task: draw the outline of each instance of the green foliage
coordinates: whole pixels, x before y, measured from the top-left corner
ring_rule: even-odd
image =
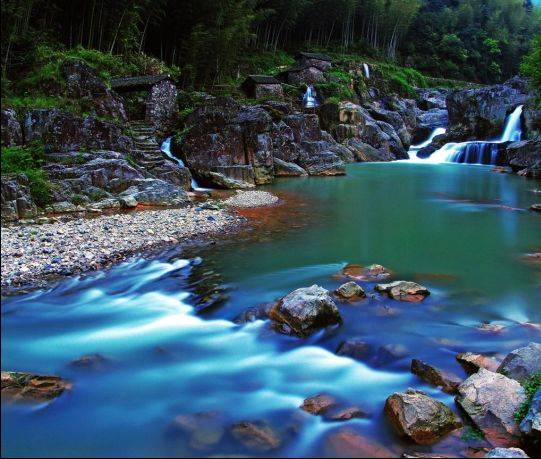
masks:
[[[83,205],[87,203],[88,202],[88,198],[86,196],[79,194],[73,194],[71,197],[71,202],[76,205]]]
[[[284,50],[277,50],[273,52],[269,51],[253,52],[247,53],[247,55],[243,57],[241,67],[244,74],[261,74],[274,76],[291,66],[295,61],[293,57]]]
[[[535,374],[522,383],[526,395],[526,399],[518,410],[514,416],[517,423],[521,422],[527,414],[530,408],[533,398],[535,394],[541,387],[541,372]]]
[[[529,52],[523,59],[521,66],[521,72],[528,77],[531,78],[532,85],[536,88],[541,89],[541,35],[537,35],[533,41]]]
[[[395,92],[403,96],[411,97],[415,96],[415,88],[427,88],[429,85],[425,77],[419,72],[413,68],[401,67],[390,64],[379,64],[374,67],[376,67],[376,71],[380,73],[384,81],[387,82],[388,87],[384,89],[391,92]]]

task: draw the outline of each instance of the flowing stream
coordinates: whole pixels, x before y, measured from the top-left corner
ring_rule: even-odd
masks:
[[[319,103],[317,99],[315,90],[313,86],[309,85],[306,90],[305,94],[303,96],[303,106],[307,108],[311,108],[318,107]]]
[[[532,183],[518,177],[491,173],[487,168],[467,168],[452,164],[429,167],[413,162],[351,164],[345,177],[281,179],[267,189],[287,199],[285,206],[268,209],[268,224],[224,243],[187,253],[168,252],[151,260],[138,259],[86,277],[65,280],[51,289],[2,299],[2,369],[61,375],[73,382],[73,389],[48,405],[2,405],[2,456],[172,456],[253,455],[227,435],[206,450],[193,449],[189,438],[171,435],[169,425],[176,415],[206,411],[220,412],[225,426],[243,420],[264,420],[281,432],[281,447],[260,456],[332,456],[326,439],[344,427],[391,449],[398,458],[404,451],[430,451],[431,447],[416,447],[398,440],[384,420],[382,409],[387,395],[411,387],[420,388],[453,407],[453,398],[423,383],[408,372],[411,358],[419,358],[465,377],[454,357],[461,351],[503,353],[539,338],[539,332],[523,323],[541,321],[539,271],[522,260],[522,255],[540,246],[539,216],[525,210],[533,201]],[[316,283],[332,290],[344,281],[333,276],[347,263],[380,263],[394,271],[396,279],[416,280],[433,292],[422,304],[402,303],[376,296],[354,304],[338,303],[345,324],[302,340],[275,333],[264,320],[238,326],[233,319],[245,309],[272,301],[297,288]],[[298,408],[304,398],[325,391],[359,406],[371,416],[339,424],[301,413]],[[340,341],[359,336],[377,351],[385,346],[396,351],[365,362],[334,355]],[[196,310],[203,282],[210,277],[223,287],[226,297],[220,306],[198,315]],[[101,353],[108,361],[98,370],[74,367],[69,362],[88,353]],[[476,328],[485,320],[506,327],[502,333],[492,333]],[[441,453],[457,450],[450,438],[432,449]],[[374,283],[361,283],[368,292],[373,292]]]
[[[172,138],[170,137],[165,139],[162,143],[160,148],[163,153],[170,159],[181,167],[183,168],[186,167],[183,161],[172,154],[171,149],[171,142]],[[211,189],[199,187],[197,182],[192,175],[191,184],[191,188],[195,191],[208,191]]]

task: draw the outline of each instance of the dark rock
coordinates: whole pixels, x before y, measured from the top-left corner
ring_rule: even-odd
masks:
[[[457,376],[441,370],[417,359],[413,359],[411,363],[411,372],[430,384],[440,387],[445,393],[453,394],[457,392],[459,386],[463,381]]]
[[[468,352],[464,353],[461,353],[456,356],[457,360],[467,373],[471,375],[477,372],[481,368],[494,372],[496,372],[500,364],[500,362],[494,358],[481,354]]]
[[[16,145],[21,145],[23,140],[22,134],[22,130],[21,125],[17,117],[17,113],[12,109],[1,109],[1,139],[2,145],[9,147]]]
[[[37,208],[30,194],[28,179],[24,174],[19,174],[15,175],[1,175],[1,215],[3,221],[15,221],[20,219],[36,217],[37,213]]]
[[[397,281],[387,284],[377,284],[374,290],[386,293],[390,297],[396,300],[410,302],[418,302],[424,300],[430,293],[427,288],[414,282],[402,281]]]
[[[385,162],[392,161],[396,159],[392,154],[384,150],[379,150],[366,143],[363,142],[355,138],[352,138],[347,140],[345,144],[351,150],[355,157],[358,162]]]
[[[461,426],[461,423],[454,413],[445,405],[422,392],[411,389],[409,389],[404,393],[395,393],[387,398],[385,406],[385,413],[393,428],[402,436],[406,437],[418,444],[427,445],[435,443],[442,437]]]
[[[336,354],[342,356],[350,357],[357,360],[365,361],[369,359],[373,354],[373,347],[368,343],[358,338],[352,338],[342,342],[337,349]]]
[[[524,442],[529,445],[536,445],[539,447],[541,444],[541,389],[538,389],[534,395],[528,412],[520,424],[520,430]]]
[[[408,355],[407,349],[400,345],[386,345],[375,348],[375,347],[359,338],[351,338],[342,342],[339,346],[336,352],[337,355],[348,357],[365,362],[373,367],[381,367],[403,358]]]
[[[527,345],[527,346],[514,350],[508,354],[502,362],[497,371],[506,376],[521,382],[536,374],[541,372],[541,344],[532,342]]]
[[[529,210],[537,212],[541,212],[541,204],[532,204],[529,208]]]
[[[360,418],[364,418],[368,417],[368,414],[358,407],[354,406],[349,407],[341,408],[335,410],[331,410],[323,415],[325,419],[331,421],[347,421],[353,419]]]
[[[330,151],[323,151],[323,152],[305,157],[302,157],[299,164],[307,171],[309,175],[322,176],[326,176],[345,175],[345,167],[344,163],[337,155]]]
[[[71,389],[71,384],[57,376],[49,376],[26,373],[1,371],[1,392],[2,398],[10,402],[28,401],[35,402],[44,402],[58,397],[66,390]]]
[[[446,109],[441,109],[435,108],[427,111],[419,112],[418,111],[416,128],[414,138],[415,142],[421,142],[428,138],[431,133],[438,127],[446,127],[448,124],[448,113]]]
[[[490,444],[494,446],[515,446],[519,444],[519,430],[514,418],[515,413],[526,399],[524,389],[517,381],[481,368],[478,372],[471,376],[459,386],[456,401],[459,405],[470,418],[477,428],[481,430]]]
[[[296,334],[302,337],[309,335],[318,329],[333,325],[342,323],[342,319],[338,310],[328,291],[320,286],[315,285],[305,288],[300,288],[283,297],[271,310],[269,314],[271,319],[276,323],[286,325]]]
[[[72,361],[70,366],[74,367],[95,370],[100,370],[104,369],[107,365],[109,361],[103,355],[99,354],[88,354],[90,355],[85,355],[79,358]]]
[[[295,163],[287,162],[275,157],[274,160],[274,175],[278,177],[306,176],[309,174],[301,167]]]
[[[266,423],[261,421],[251,422],[244,421],[236,424],[231,428],[231,435],[248,450],[256,452],[266,452],[274,450],[280,447],[282,443],[280,436],[273,428]]]
[[[348,458],[389,458],[396,457],[396,453],[368,438],[350,429],[342,429],[332,433],[325,439],[325,452],[329,457]]]
[[[265,320],[269,318],[269,311],[272,305],[266,304],[255,307],[250,308],[244,311],[235,318],[234,322],[238,324],[242,324],[256,321],[257,320]]]
[[[340,286],[335,290],[335,294],[341,298],[353,301],[367,297],[366,294],[362,287],[353,281],[350,281]]]
[[[527,140],[515,142],[508,144],[505,151],[506,157],[506,162],[513,170],[521,175],[523,175],[534,178],[541,178],[541,138],[531,140]]]
[[[523,118],[525,131],[525,135],[527,139],[533,139],[537,137],[541,137],[541,108],[533,103],[527,103],[523,109]]]
[[[522,449],[518,448],[494,448],[487,453],[484,457],[487,458],[530,458]]]
[[[146,102],[146,120],[158,130],[162,130],[174,122],[178,110],[177,97],[178,93],[175,84],[169,79],[164,79],[152,86],[149,92],[149,96]]]
[[[170,425],[169,430],[172,434],[180,433],[187,436],[189,440],[189,445],[192,449],[199,450],[206,450],[211,448],[218,444],[222,439],[225,433],[225,429],[223,425],[223,421],[219,412],[209,411],[211,412],[202,412],[191,414],[184,414],[175,417]]]

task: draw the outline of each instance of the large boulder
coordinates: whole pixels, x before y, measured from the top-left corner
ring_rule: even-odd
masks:
[[[15,221],[21,219],[34,217],[37,213],[37,208],[30,193],[28,179],[24,174],[10,175],[1,175],[1,212],[2,220],[7,221]]]
[[[174,83],[168,79],[164,79],[151,87],[149,95],[146,104],[146,119],[158,130],[162,130],[173,123],[177,114],[178,109],[177,98],[178,92]]]
[[[452,431],[460,427],[461,423],[455,414],[445,405],[424,393],[425,392],[409,389],[403,393],[395,393],[387,398],[385,405],[385,413],[389,421],[398,434],[407,438],[418,444],[425,445],[433,444]]]
[[[442,391],[452,394],[456,393],[460,384],[462,383],[462,379],[455,375],[437,368],[417,359],[413,359],[411,363],[411,372],[430,384],[441,387]]]
[[[486,139],[497,136],[501,133],[507,115],[519,105],[523,104],[531,98],[525,81],[515,78],[503,84],[479,88],[458,90],[450,93],[446,100],[449,117],[450,128],[455,138],[465,139],[469,138]]]
[[[378,284],[375,286],[375,290],[387,294],[390,298],[401,301],[412,302],[418,302],[424,300],[430,293],[427,288],[414,282],[406,281],[397,281],[386,284]]]
[[[78,100],[89,100],[95,110],[97,115],[113,118],[123,122],[127,122],[127,115],[122,100],[117,94],[110,90],[102,79],[97,74],[94,70],[81,60],[73,59],[68,59],[61,65],[61,70],[67,82],[67,93],[68,97]]]
[[[1,109],[1,141],[2,145],[8,147],[22,144],[23,138],[21,125],[18,119],[17,114],[14,109]]]
[[[325,289],[317,285],[313,285],[310,287],[300,288],[283,297],[269,312],[269,317],[275,322],[281,326],[283,331],[290,332],[302,337],[307,336],[319,329],[332,325],[340,324],[342,320],[341,316],[329,292]]]
[[[18,372],[1,371],[1,391],[2,399],[11,402],[27,401],[34,402],[42,402],[51,400],[58,397],[66,390],[71,388],[71,384],[57,376],[49,376]]]
[[[538,389],[534,395],[528,412],[520,424],[520,431],[525,442],[534,445],[541,446],[541,389]]]
[[[480,368],[478,372],[471,376],[459,386],[456,401],[473,422],[477,428],[481,430],[488,442],[494,446],[515,446],[519,444],[519,430],[515,420],[514,415],[526,399],[525,391],[518,382],[503,375]]]
[[[497,371],[506,376],[521,382],[541,372],[541,344],[532,342],[527,345],[527,346],[514,350],[508,354],[502,362]]]

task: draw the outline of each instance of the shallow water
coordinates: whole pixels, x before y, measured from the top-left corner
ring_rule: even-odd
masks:
[[[424,384],[408,372],[412,356],[463,375],[453,356],[462,350],[503,353],[541,337],[523,322],[541,322],[540,270],[524,262],[520,256],[541,247],[540,215],[526,210],[537,198],[531,191],[540,184],[514,176],[493,173],[485,167],[450,164],[434,165],[402,162],[389,164],[351,164],[346,177],[284,179],[267,188],[283,196],[295,196],[295,211],[266,210],[278,222],[244,234],[238,241],[198,251],[203,263],[196,266],[170,252],[152,261],[137,260],[87,278],[64,281],[51,290],[2,300],[2,369],[59,374],[73,381],[75,388],[47,406],[2,405],[2,456],[97,456],[181,456],[223,454],[250,454],[226,435],[218,445],[203,451],[191,449],[186,438],[169,435],[168,426],[175,415],[205,411],[221,411],[225,426],[241,420],[266,420],[280,431],[283,446],[271,454],[286,456],[324,455],[333,453],[324,446],[328,435],[344,426],[388,447],[397,455],[406,450],[425,450],[397,440],[380,414],[387,395],[411,386],[423,389],[452,406],[452,398]],[[396,279],[417,280],[433,292],[422,304],[401,303],[379,297],[352,304],[339,303],[344,326],[316,334],[304,341],[271,332],[263,321],[238,326],[231,321],[246,308],[271,301],[296,288],[316,283],[333,290],[343,281],[332,276],[346,263],[381,263],[393,271]],[[334,424],[298,411],[303,398],[326,391],[372,413],[370,418]],[[396,345],[404,357],[369,365],[334,355],[338,344],[347,337],[360,337],[375,346]],[[205,271],[212,271],[228,298],[197,316],[193,307],[202,304],[199,280]],[[109,363],[99,371],[76,368],[69,363],[82,355],[97,352],[107,357]],[[500,333],[482,332],[475,327],[487,320],[507,327]],[[431,449],[456,452],[461,446],[448,439]],[[365,290],[372,290],[374,284],[364,283]]]

